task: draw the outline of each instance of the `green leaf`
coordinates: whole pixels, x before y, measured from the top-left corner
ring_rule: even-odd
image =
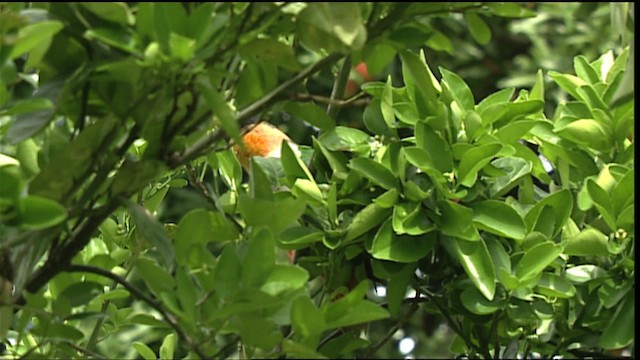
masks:
[[[328,304],[322,308],[325,315],[326,327],[327,330],[337,328],[375,321],[389,317],[389,313],[378,305],[372,302],[363,299],[364,295],[363,291],[367,289],[367,282],[361,282],[359,286],[351,292],[339,300]]]
[[[367,33],[363,23],[359,5],[355,3],[310,3],[297,15],[296,26],[297,24],[296,33],[301,42],[307,47],[314,51],[338,52],[347,53],[352,51],[361,49],[365,44],[367,37]]]
[[[195,45],[196,41],[193,39],[173,33],[170,33],[169,44],[172,58],[179,60],[185,64],[195,57]]]
[[[459,183],[465,186],[470,187],[474,185],[477,179],[477,173],[495,157],[503,147],[500,143],[491,143],[488,144],[476,146],[466,151],[462,159],[458,168],[458,175]]]
[[[466,110],[473,110],[475,106],[475,101],[470,88],[458,75],[444,68],[439,67],[439,70],[442,75],[443,80],[441,83],[449,92],[461,109]]]
[[[387,190],[398,187],[398,181],[391,171],[379,163],[369,158],[354,158],[349,164],[350,168],[360,173],[377,185]]]
[[[140,274],[149,288],[158,296],[163,292],[173,292],[175,288],[175,281],[168,271],[157,265],[153,260],[142,257],[136,260],[136,270],[140,272]]]
[[[176,343],[175,336],[173,333],[169,334],[165,337],[159,350],[160,360],[170,360],[174,358],[174,351]]]
[[[633,343],[635,333],[634,328],[635,330],[635,300],[634,291],[628,293],[623,303],[619,305],[614,314],[613,317],[604,330],[599,341],[599,346],[605,349],[618,349],[623,348]]]
[[[370,148],[369,142],[371,137],[366,133],[358,129],[340,126],[336,126],[333,130],[323,133],[317,140],[327,149],[333,151],[347,151],[359,153],[368,152]]]
[[[157,358],[155,353],[145,344],[141,342],[137,341],[136,341],[132,343],[133,348],[138,352],[143,359],[148,360],[156,360]]]
[[[257,287],[262,285],[275,265],[276,256],[275,253],[275,241],[271,232],[265,228],[259,228],[253,235],[250,240],[247,253],[243,260],[242,277],[242,282],[246,288]]]
[[[296,179],[304,179],[310,181],[317,188],[314,178],[304,162],[302,160],[294,151],[291,147],[288,141],[283,141],[281,152],[282,166],[288,181],[292,184],[295,183]]]
[[[552,242],[547,241],[538,244],[530,248],[519,261],[515,270],[515,274],[521,283],[536,277],[562,253],[562,246],[556,244]]]
[[[121,28],[93,28],[86,31],[84,35],[85,38],[90,41],[98,41],[117,49],[124,51],[141,59],[143,56],[142,52],[137,48],[135,40],[131,35],[131,33]]]
[[[475,13],[471,12],[464,12],[464,18],[469,28],[470,32],[472,36],[478,43],[482,45],[486,45],[491,39],[491,30],[480,16]]]
[[[386,124],[389,128],[396,128],[396,120],[393,109],[393,96],[392,92],[393,88],[391,80],[391,76],[389,75],[385,84],[380,101],[381,112],[384,120]]]
[[[574,68],[577,76],[586,81],[590,84],[594,85],[601,81],[600,78],[599,73],[588,61],[585,56],[579,55],[573,58]]]
[[[219,212],[209,212],[210,221],[212,234],[215,234],[211,238],[212,241],[221,242],[234,240],[238,238],[239,233],[237,229],[233,224],[223,213]]]
[[[537,114],[544,108],[544,101],[540,100],[525,100],[522,101],[503,103],[487,106],[480,114],[485,126],[496,123],[504,126],[503,122],[508,122],[513,121],[531,114]]]
[[[209,108],[215,114],[218,119],[220,124],[227,135],[231,137],[236,144],[242,144],[241,132],[233,110],[226,101],[223,95],[218,92],[213,85],[211,79],[202,76],[197,79],[196,85],[198,89],[203,95]]]
[[[396,204],[396,203],[398,199],[398,191],[396,188],[392,188],[384,193],[373,200],[376,205],[383,208],[389,208]]]
[[[45,44],[50,44],[54,35],[63,29],[64,25],[62,22],[53,20],[48,20],[26,25],[19,30],[15,44],[11,50],[10,58],[14,59],[22,55],[35,49],[43,44],[47,47],[49,46]]]
[[[381,100],[377,98],[373,98],[369,104],[365,109],[362,118],[367,129],[373,134],[385,136],[392,136],[393,132],[387,123],[382,110]],[[397,108],[395,105],[391,110],[391,114],[387,113],[387,119],[393,119],[394,121],[393,126],[395,126],[395,118],[396,112]],[[401,121],[404,119],[398,117]]]
[[[443,233],[444,234],[470,241],[477,241],[481,240],[480,236],[473,223],[473,210],[457,203],[448,200],[446,201],[439,201],[438,206],[442,214],[440,218],[440,227]]]
[[[494,299],[496,283],[496,277],[494,271],[494,265],[489,253],[487,246],[483,240],[477,241],[468,241],[452,237],[450,239],[453,251],[456,256],[461,263],[465,271],[477,289],[481,292],[484,297],[490,301]]]
[[[408,74],[418,90],[417,95],[420,98],[412,99],[416,102],[420,102],[424,104],[428,113],[436,113],[436,108],[437,94],[441,91],[435,87],[432,79],[434,79],[433,75],[427,64],[418,56],[406,50],[400,52],[400,56],[404,67],[406,67]],[[405,81],[407,81],[407,75],[405,75]]]
[[[592,179],[587,179],[586,184],[587,190],[590,197],[596,206],[598,210],[607,224],[611,230],[616,230],[615,221],[615,217],[613,207],[611,200],[608,194]]]
[[[155,246],[161,257],[166,268],[168,269],[172,268],[174,261],[174,250],[171,241],[165,228],[147,209],[142,206],[127,200],[126,204],[136,225],[137,231],[154,246]]]
[[[406,296],[407,288],[411,282],[415,273],[416,267],[416,263],[410,263],[405,265],[398,271],[392,274],[389,279],[387,286],[387,294],[386,294],[389,310],[392,316],[396,316],[400,313],[402,302]]]
[[[243,314],[239,316],[240,322],[240,335],[244,344],[257,347],[266,350],[272,350],[282,339],[282,335],[274,322],[263,317],[258,317],[252,314]]]
[[[276,296],[282,292],[288,290],[292,290],[299,289],[306,285],[309,278],[309,273],[301,267],[288,265],[276,264],[262,286],[261,290],[272,296]]]
[[[589,227],[576,235],[567,239],[564,243],[564,253],[568,255],[579,256],[599,256],[608,254],[607,247],[607,236],[603,234],[597,229]]]
[[[255,39],[244,45],[238,50],[243,58],[257,57],[263,61],[270,62],[276,64],[284,69],[291,71],[298,71],[301,67],[297,60],[294,50],[294,48],[284,43],[273,38],[262,38],[258,39]],[[315,104],[294,103],[302,106],[310,105],[317,108]],[[307,120],[306,118],[302,117],[303,119]],[[331,119],[328,120],[333,123]],[[310,120],[309,122],[313,124]]]
[[[433,32],[425,44],[427,46],[437,51],[444,51],[453,56],[453,46],[450,40],[447,36],[442,33],[438,31],[433,31]]]
[[[607,271],[599,266],[587,264],[588,265],[580,265],[572,267],[566,269],[564,274],[565,278],[576,284],[581,284],[595,279],[602,278],[607,276]]]
[[[283,230],[295,222],[302,214],[306,208],[306,204],[304,200],[295,198],[289,195],[283,196],[272,201],[258,198],[254,199],[242,193],[239,197],[238,205],[240,213],[248,224],[256,227],[265,226],[271,229],[274,234],[278,234]],[[279,211],[272,211],[277,208]]]
[[[285,339],[282,344],[283,344],[282,348],[285,353],[290,355],[296,358],[305,359],[326,359],[328,358],[320,354],[315,351],[310,347]]]
[[[322,241],[324,234],[323,232],[306,227],[292,227],[285,230],[281,233],[277,239],[281,247],[288,249],[298,249],[303,248],[310,244]]]
[[[533,17],[537,15],[536,13],[530,10],[524,8],[520,5],[516,3],[508,2],[493,2],[486,4],[492,13],[499,16],[511,18],[520,18]]]
[[[612,141],[611,136],[611,131],[602,126],[597,120],[591,119],[577,119],[560,128],[556,129],[556,133],[562,137],[581,146],[603,151],[610,149]]]
[[[630,196],[630,194],[635,194],[634,189],[634,183],[635,173],[634,169],[630,169],[617,183],[611,192],[610,196],[610,200],[614,210],[614,213],[619,216],[621,214],[625,207],[634,202],[634,196]]]
[[[544,295],[556,298],[570,298],[576,295],[576,290],[573,284],[568,280],[555,274],[544,272],[536,285],[536,292]]]
[[[521,181],[524,177],[532,172],[533,167],[531,162],[518,157],[504,157],[493,160],[490,164],[494,167],[504,172],[504,175],[499,177],[487,178],[486,181],[489,185],[489,193],[491,197],[497,197],[502,196],[507,193],[517,185],[522,183]]]
[[[337,127],[335,122],[322,108],[312,103],[290,102],[285,105],[284,109],[291,114],[307,122],[312,125],[317,127],[324,131],[329,131]]]
[[[55,108],[64,85],[63,81],[56,81],[43,84],[31,95],[31,99],[16,103],[17,109],[12,110],[20,111],[10,124],[8,129],[3,140],[10,144],[16,144],[36,134],[45,128],[53,118],[56,109]],[[110,122],[108,118],[90,127],[92,128],[104,126]],[[91,140],[96,142],[96,137]],[[76,139],[75,143],[80,140]]]
[[[322,206],[326,205],[321,191],[317,184],[314,181],[306,179],[296,179],[294,185],[292,189],[292,193],[296,196],[304,199],[311,204]]]
[[[325,329],[325,322],[324,315],[321,310],[316,307],[308,297],[300,297],[293,301],[291,309],[291,323],[294,331],[299,334],[304,338],[321,334]]]
[[[419,203],[401,203],[394,206],[392,221],[394,232],[399,235],[405,234],[412,235],[420,235],[435,230],[436,226],[431,222]]]
[[[220,256],[216,265],[214,276],[216,292],[223,298],[231,296],[238,289],[242,279],[242,265],[234,247],[232,244],[227,244],[224,248]]]
[[[480,292],[474,287],[467,287],[460,295],[460,299],[464,307],[469,311],[474,314],[479,315],[486,315],[491,314],[499,310],[504,306],[504,302],[500,299],[494,299],[490,301]]]
[[[509,289],[517,287],[517,279],[511,275],[511,262],[510,258],[502,244],[498,240],[491,238],[486,238],[485,242],[494,265],[494,271],[499,281]]]
[[[67,211],[62,205],[52,200],[38,196],[31,195],[20,199],[20,207],[21,211],[20,222],[20,227],[27,229],[36,230],[48,228],[62,223],[67,217]]]
[[[611,308],[619,303],[626,295],[632,288],[634,284],[633,281],[626,281],[621,284],[615,282],[611,279],[607,279],[603,284],[598,290],[598,298],[602,304],[606,308]]]
[[[391,209],[381,207],[374,203],[371,203],[355,215],[348,227],[344,240],[344,244],[345,244],[357,238],[380,224],[391,215]]]
[[[442,172],[450,172],[453,168],[453,160],[450,145],[430,126],[423,122],[419,122],[415,127],[416,145],[427,152],[431,161],[436,169]]]
[[[328,341],[320,347],[320,352],[330,359],[334,359],[339,358],[345,354],[349,354],[358,349],[368,346],[370,342],[361,338],[356,334],[352,332],[346,332]]]
[[[549,71],[548,74],[563,90],[572,96],[576,99],[581,99],[581,96],[578,94],[577,89],[582,86],[587,85],[585,81],[578,77],[572,75],[559,73],[554,71]]]
[[[381,225],[373,240],[372,246],[370,252],[374,258],[382,260],[388,260],[403,263],[409,263],[417,261],[427,255],[434,247],[437,241],[437,237],[433,234],[427,234],[419,236],[402,235],[398,235],[393,231],[391,218]]]
[[[498,91],[489,95],[485,99],[481,100],[479,104],[475,106],[475,111],[480,114],[481,114],[488,108],[495,105],[508,103],[513,97],[515,90],[514,88],[507,88]]]
[[[176,243],[201,243],[205,244],[212,239],[212,228],[211,219],[208,212],[204,209],[194,209],[185,215],[180,221],[175,236]]]
[[[519,241],[523,241],[525,234],[525,226],[524,221],[517,211],[507,204],[503,202],[495,200],[486,200],[472,205],[473,213],[473,221],[477,228],[490,232],[497,235],[513,239]]]
[[[556,236],[561,230],[569,218],[573,208],[573,199],[571,193],[568,189],[564,189],[549,195],[541,200],[529,210],[525,216],[525,223],[527,227],[527,232],[532,231],[540,222],[540,214],[544,207],[547,206],[551,207],[554,211],[554,223],[553,228],[554,230],[552,236]]]
[[[122,25],[133,25],[135,21],[135,18],[125,2],[106,2],[102,3],[84,2],[80,4],[88,10],[102,19]]]

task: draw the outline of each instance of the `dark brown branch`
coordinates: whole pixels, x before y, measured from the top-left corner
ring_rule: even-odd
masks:
[[[185,331],[181,328],[173,314],[163,308],[162,303],[152,298],[134,286],[125,279],[107,270],[93,266],[72,264],[66,267],[63,271],[70,272],[83,272],[96,274],[107,278],[121,285],[129,291],[133,295],[146,303],[161,314],[166,321],[176,332],[181,339],[187,343],[188,347],[194,351],[202,359],[206,359],[208,358]]]

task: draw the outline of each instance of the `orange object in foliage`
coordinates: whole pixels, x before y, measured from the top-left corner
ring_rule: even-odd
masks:
[[[356,94],[360,88],[361,85],[374,79],[369,73],[367,65],[365,62],[360,62],[351,72],[349,79],[346,85],[345,92],[345,97],[348,98]]]
[[[234,151],[238,159],[245,170],[249,172],[249,166],[250,158],[254,156],[280,158],[282,143],[285,139],[289,144],[293,151],[299,154],[298,146],[282,131],[269,123],[261,122],[247,126],[247,131],[242,137],[244,147],[237,144],[233,146]],[[295,250],[288,250],[287,252],[290,262],[294,263],[296,252]]]
[[[234,145],[233,149],[237,157],[244,169],[248,171],[250,158],[254,156],[279,158],[283,140],[288,141],[291,148],[297,153],[299,153],[297,146],[284,132],[269,123],[261,122],[247,126],[248,131],[243,135],[242,139],[244,146]]]

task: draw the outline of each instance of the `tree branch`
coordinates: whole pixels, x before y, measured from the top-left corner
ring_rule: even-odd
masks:
[[[253,116],[259,113],[261,110],[274,102],[288,90],[296,86],[305,79],[321,69],[334,63],[344,55],[336,53],[329,55],[316,63],[306,68],[290,79],[286,81],[263,97],[240,111],[236,116],[236,121],[242,126]],[[169,159],[168,163],[171,168],[175,168],[201,155],[214,143],[222,139],[225,135],[223,131],[219,129],[199,139],[190,147],[185,150],[182,154],[176,153]]]
[[[136,297],[145,302],[161,314],[166,321],[176,332],[181,339],[186,342],[189,348],[196,352],[197,355],[202,359],[208,359],[208,358],[185,331],[181,328],[173,314],[163,308],[162,303],[152,298],[134,286],[125,279],[107,270],[98,267],[85,265],[72,264],[63,269],[67,272],[85,272],[100,275],[120,284]]]
[[[343,99],[345,92],[346,85],[348,81],[352,65],[352,61],[351,56],[347,56],[344,61],[338,75],[335,80],[331,95],[331,101],[338,101]],[[330,102],[327,108],[327,113],[332,120],[336,120],[338,114],[339,108]]]
[[[380,341],[373,346],[369,348],[364,358],[371,359],[376,352],[403,326],[410,320],[413,315],[419,308],[419,303],[414,303],[409,310],[402,319],[395,324]]]
[[[293,100],[304,101],[313,101],[322,103],[330,105],[337,107],[358,106],[367,106],[371,101],[367,98],[362,98],[365,94],[364,92],[360,92],[351,98],[342,100],[329,98],[317,95],[304,93],[293,94],[292,97]]]

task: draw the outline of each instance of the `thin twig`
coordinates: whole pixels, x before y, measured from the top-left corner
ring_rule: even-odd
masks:
[[[348,99],[341,100],[328,98],[318,95],[302,93],[295,94],[291,95],[293,100],[304,101],[313,101],[326,104],[331,105],[335,107],[343,107],[352,106],[356,107],[363,106],[367,106],[370,102],[370,98],[362,98],[365,94],[364,92],[360,92],[352,97]]]
[[[181,339],[186,342],[189,347],[202,359],[206,359],[208,358],[185,331],[181,328],[173,314],[166,310],[164,308],[162,303],[152,298],[134,286],[125,279],[107,270],[98,267],[86,265],[72,264],[63,269],[64,271],[71,272],[83,272],[96,274],[110,279],[121,285],[136,297],[143,301],[160,313],[166,321],[176,332]]]
[[[410,320],[413,315],[419,308],[419,304],[414,302],[409,310],[402,319],[395,324],[380,341],[373,346],[369,348],[365,356],[366,359],[371,359],[376,352],[401,328]]]
[[[80,352],[89,356],[94,357],[92,358],[102,359],[106,360],[107,358],[103,356],[88,349],[83,348],[67,340],[63,340],[62,343],[67,345]]]
[[[345,59],[339,72],[335,80],[331,95],[331,101],[338,101],[343,99],[345,92],[346,85],[348,81],[352,65],[352,60],[350,55],[345,58]],[[335,120],[337,117],[339,109],[338,107],[330,103],[327,108],[327,113],[329,117]]]

